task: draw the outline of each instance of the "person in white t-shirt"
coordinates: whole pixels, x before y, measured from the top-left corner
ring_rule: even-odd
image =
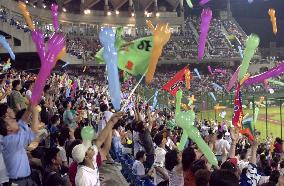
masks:
[[[103,102],[100,106],[100,111],[104,113],[103,114],[100,121],[99,120],[98,127],[98,133],[99,133],[105,128],[106,124],[110,119],[113,114],[112,112],[108,111],[109,107],[105,104]]]
[[[113,115],[107,124],[105,128],[104,128],[96,139],[95,144],[92,146],[90,141],[83,141],[83,144],[76,145],[73,149],[72,152],[72,159],[78,163],[77,174],[76,172],[75,182],[76,186],[100,186],[99,173],[97,164],[96,159],[98,154],[98,150],[106,140],[109,135],[111,134],[113,126],[117,123],[118,120],[122,117],[124,113],[123,112],[119,112],[114,114]]]
[[[230,149],[230,145],[228,141],[223,139],[223,133],[219,132],[221,133],[218,133],[216,142],[215,143],[215,154],[219,165],[221,165],[223,158],[225,158],[226,154],[228,153]]]
[[[164,137],[162,133],[155,134],[154,141],[157,146],[155,150],[155,155],[154,166],[156,171],[155,182],[157,185],[157,186],[166,184],[167,182],[168,184],[169,178],[167,172],[167,171],[165,168],[165,154],[166,156],[165,144],[167,143],[167,139],[165,138]]]
[[[146,155],[145,151],[138,151],[136,155],[136,159],[135,162],[134,162],[132,167],[133,173],[141,178],[144,178],[152,175],[154,171],[154,169],[150,169],[146,175],[146,173],[145,168],[143,163],[146,161]]]

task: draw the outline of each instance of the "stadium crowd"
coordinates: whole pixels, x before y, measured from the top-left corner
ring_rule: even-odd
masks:
[[[261,143],[257,140],[251,141],[241,135],[224,120],[216,121],[196,120],[195,125],[216,156],[220,167],[211,166],[196,145],[189,138],[186,148],[180,151],[176,150],[183,130],[173,122],[174,114],[174,108],[170,108],[151,111],[150,106],[141,100],[133,100],[134,106],[123,112],[115,113],[108,95],[107,86],[99,75],[91,77],[86,75],[80,76],[53,74],[49,79],[45,87],[40,104],[41,109],[35,106],[30,105],[29,101],[34,83],[35,75],[31,73],[12,71],[1,75],[0,134],[0,159],[1,163],[0,172],[0,183],[4,185],[75,185],[79,186],[94,185],[194,185],[202,186],[207,185],[213,186],[226,185],[270,185],[283,184],[284,163],[282,159],[282,140],[278,138],[274,139],[269,138]],[[96,131],[92,144],[82,143],[81,129],[88,125]],[[68,78],[74,80],[81,77],[81,86],[73,94],[67,91]],[[123,89],[123,98],[128,96],[130,89]],[[159,73],[156,78],[161,80]],[[97,70],[103,74],[104,70]]]

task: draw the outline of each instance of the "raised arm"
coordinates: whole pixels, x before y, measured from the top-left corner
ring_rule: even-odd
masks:
[[[233,158],[235,157],[236,145],[238,141],[239,137],[239,133],[238,129],[234,128],[232,128],[230,132],[231,133],[231,137],[232,141],[231,146],[229,152],[229,158]]]
[[[96,143],[95,141],[95,145],[99,148],[100,148],[107,138],[109,134],[110,133],[111,133],[113,127],[117,122],[124,114],[124,112],[118,112],[114,114],[113,114],[111,118],[107,123],[106,126],[101,132],[97,138]]]

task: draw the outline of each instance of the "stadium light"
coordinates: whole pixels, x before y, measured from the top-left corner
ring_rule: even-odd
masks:
[[[46,5],[44,3],[42,6],[44,7],[42,8],[46,8]]]
[[[107,13],[108,16],[112,15],[112,14],[109,10]]]
[[[25,1],[27,5],[29,2],[28,0]]]
[[[115,12],[116,15],[119,15],[120,12],[117,10]]]
[[[36,6],[37,5],[33,4],[33,8],[36,8]]]
[[[67,11],[66,8],[63,7],[62,9],[64,13],[65,12]]]
[[[146,15],[148,15],[148,12],[146,11],[143,13]]]
[[[86,14],[86,15],[91,13],[91,10],[90,9],[86,9],[85,11],[84,9],[84,14]]]
[[[156,17],[159,17],[160,15],[160,13],[158,11],[156,14]]]
[[[135,15],[135,13],[131,13],[131,16],[134,17]]]

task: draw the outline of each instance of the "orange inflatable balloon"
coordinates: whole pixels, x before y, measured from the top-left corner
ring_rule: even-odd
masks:
[[[218,104],[214,106],[215,111],[216,110],[220,110],[228,108],[225,106],[221,106]]]
[[[186,67],[185,74],[185,78],[186,88],[189,89],[190,89],[191,85],[190,87],[191,74],[190,70],[187,68]]]
[[[29,11],[28,11],[25,3],[21,1],[20,0],[18,6],[21,11],[28,26],[30,30],[35,30],[35,27],[30,16],[30,15]]]
[[[62,59],[66,53],[66,47],[64,47],[58,55],[57,54],[56,61],[58,61],[60,59]]]
[[[277,25],[275,13],[275,9],[271,8],[268,10],[268,14],[269,14],[272,25],[273,32],[276,36],[277,32]]]
[[[240,85],[242,85],[250,76],[251,75],[247,73],[246,75],[245,73],[245,77],[244,75],[243,79],[240,80]]]
[[[153,45],[152,52],[149,63],[148,70],[145,77],[146,83],[150,83],[154,76],[154,75],[158,61],[158,60],[162,53],[162,50],[165,44],[169,41],[171,34],[168,24],[162,23],[161,24],[159,23],[155,28],[153,25],[151,21],[147,20],[146,23],[149,28],[150,29],[151,29],[153,36]]]

